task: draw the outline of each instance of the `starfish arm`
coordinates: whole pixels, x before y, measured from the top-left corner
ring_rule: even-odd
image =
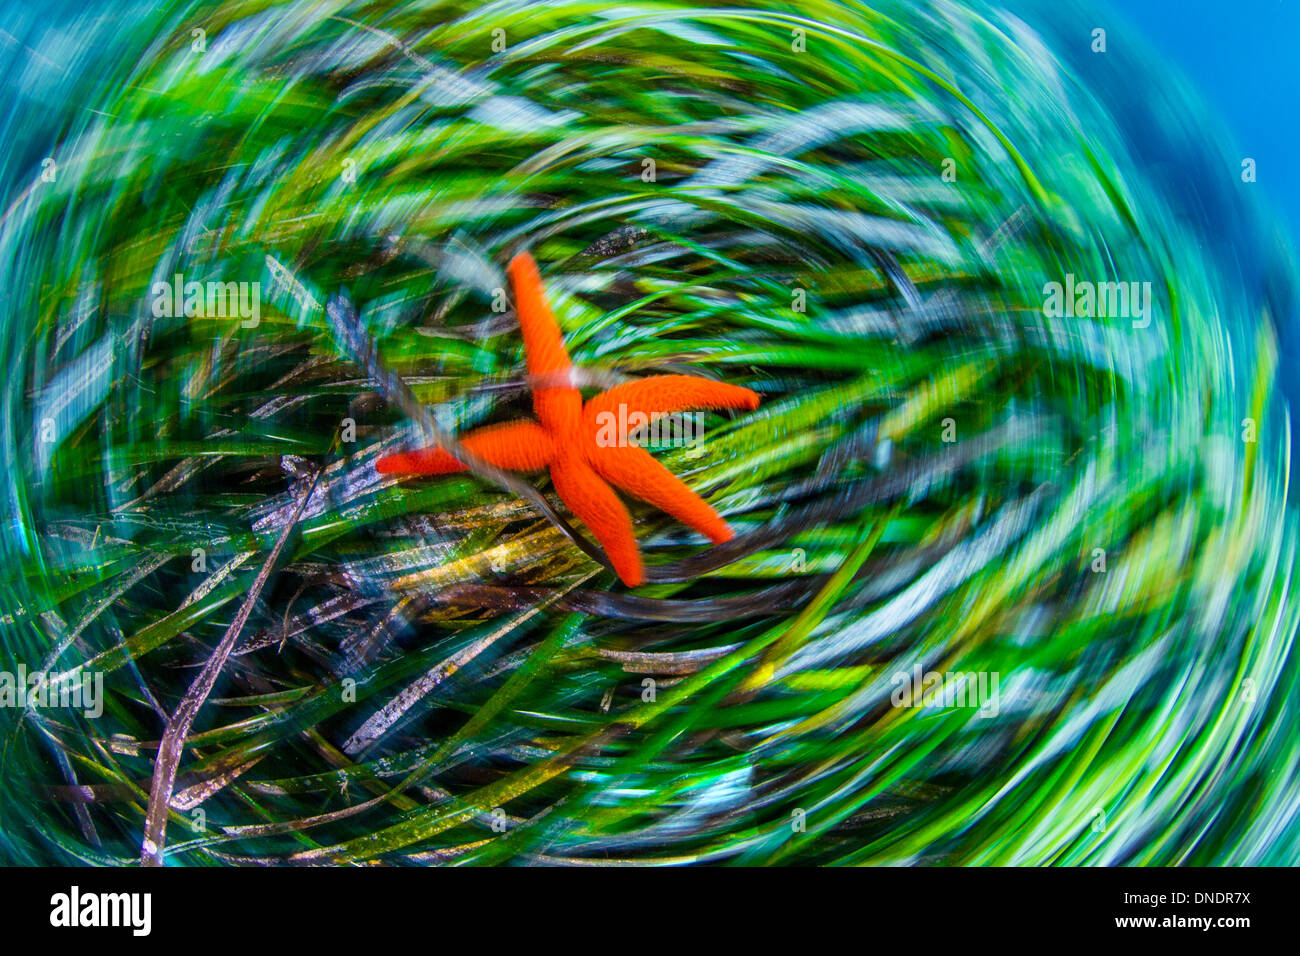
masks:
[[[522,471],[540,470],[550,464],[555,456],[555,446],[549,434],[538,424],[528,421],[521,421],[489,426],[469,432],[460,438],[460,444],[471,453],[500,468]],[[467,467],[443,448],[432,447],[417,451],[386,456],[377,460],[376,469],[382,474],[407,474],[434,475],[464,471]]]
[[[529,253],[520,253],[511,260],[508,271],[514,289],[517,312],[524,344],[526,361],[530,375],[539,376],[566,371],[571,367],[571,362],[562,340],[561,330],[545,298],[543,285],[536,262]]]
[[[619,578],[630,588],[644,583],[644,573],[638,548],[633,534],[632,521],[627,509],[610,486],[578,455],[561,455],[552,463],[550,471],[555,490],[574,514],[583,522],[604,548]]]
[[[717,543],[725,542],[733,537],[733,531],[711,506],[642,448],[633,445],[600,448],[592,457],[593,468],[602,478],[636,498],[663,511]]]
[[[649,417],[691,409],[720,409],[729,408],[756,409],[760,403],[758,394],[749,389],[691,375],[667,375],[648,377],[618,385],[590,399],[582,409],[589,428],[604,422],[618,422],[623,428],[629,415],[641,413]]]
[[[545,298],[543,285],[536,262],[529,253],[520,253],[510,261],[508,271],[514,289],[517,312],[524,344],[526,364],[530,375],[536,378],[565,381],[572,364],[563,342],[560,328]],[[571,435],[577,430],[580,419],[581,397],[576,387],[557,386],[534,387],[534,410],[545,427],[557,435]]]

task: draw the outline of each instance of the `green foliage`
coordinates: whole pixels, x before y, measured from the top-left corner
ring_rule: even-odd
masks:
[[[1205,254],[1128,152],[1110,117],[1018,21],[947,2],[855,5],[804,0],[767,13],[742,5],[405,2],[349,4],[233,2],[162,6],[116,39],[95,108],[61,115],[60,178],[24,192],[0,224],[12,308],[0,338],[11,367],[4,394],[3,667],[103,676],[104,713],[0,709],[0,855],[10,861],[116,863],[138,860],[160,739],[197,674],[226,634],[237,642],[186,740],[167,830],[167,859],[189,865],[295,860],[412,863],[1232,864],[1296,860],[1295,513],[1287,508],[1290,420],[1275,390],[1277,345],[1257,293]],[[721,511],[740,535],[712,550],[656,510],[635,509],[652,582],[631,595],[526,502],[472,475],[399,484],[374,474],[374,459],[420,437],[333,334],[322,304],[345,288],[383,360],[455,430],[528,413],[514,316],[493,310],[507,256],[525,247],[537,256],[576,361],[598,376],[686,370],[757,389],[765,401],[753,415],[707,418],[704,444],[658,456]],[[1066,277],[1153,283],[1154,319],[1045,317],[1043,285]],[[261,283],[261,319],[153,314],[153,283],[185,278]],[[998,675],[999,712],[893,706],[896,675],[926,672]],[[264,588],[254,584],[285,529],[286,546]],[[195,24],[207,30],[206,53],[190,49]]]

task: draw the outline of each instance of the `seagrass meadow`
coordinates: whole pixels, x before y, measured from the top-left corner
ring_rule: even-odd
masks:
[[[53,27],[11,12],[0,257],[5,375],[0,403],[0,860],[8,863],[208,866],[301,864],[1162,865],[1291,864],[1300,859],[1295,506],[1288,506],[1291,433],[1277,333],[1294,308],[1292,260],[1242,180],[1239,157],[1179,80],[1134,67],[1105,82],[1123,51],[1093,52],[1090,30],[1054,32],[984,3],[802,0],[779,4],[369,2],[98,4]],[[584,396],[649,375],[690,375],[754,391],[759,407],[704,411],[696,438],[651,451],[735,531],[720,545],[627,496],[646,580],[631,588],[546,474],[502,471],[479,459],[461,473],[420,477],[379,472],[379,458],[456,439],[482,425],[533,417],[532,389],[506,264],[525,250],[534,256]],[[1194,194],[1167,173],[1189,143],[1207,177]],[[1164,123],[1136,137],[1116,91]],[[1232,233],[1187,214],[1195,206],[1234,209]]]

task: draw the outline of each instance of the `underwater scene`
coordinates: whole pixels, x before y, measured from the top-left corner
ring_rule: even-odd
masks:
[[[401,0],[125,2],[0,6],[4,151],[0,175],[0,864],[51,867],[375,865],[1083,867],[1290,866],[1300,861],[1297,543],[1292,407],[1298,385],[1293,111],[1286,88],[1222,92],[1152,24],[1214,6],[952,0],[784,0],[780,3]],[[1271,70],[1300,33],[1291,8],[1275,28]],[[1252,83],[1250,60],[1221,69]]]

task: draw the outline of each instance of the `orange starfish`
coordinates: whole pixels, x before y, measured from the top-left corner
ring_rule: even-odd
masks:
[[[719,544],[732,538],[733,531],[711,507],[628,436],[630,422],[640,424],[661,415],[693,409],[758,408],[759,395],[748,389],[687,375],[653,376],[618,385],[583,403],[578,389],[569,383],[572,364],[563,343],[559,327],[545,299],[540,274],[532,256],[524,252],[511,260],[508,270],[515,294],[528,371],[533,381],[533,405],[539,422],[520,421],[484,427],[465,434],[459,442],[472,454],[502,469],[525,471],[549,469],[555,491],[604,547],[619,578],[631,588],[644,583],[644,572],[629,513],[611,485],[667,513]],[[433,475],[460,472],[467,467],[444,449],[435,447],[381,458],[376,466],[380,473]]]

